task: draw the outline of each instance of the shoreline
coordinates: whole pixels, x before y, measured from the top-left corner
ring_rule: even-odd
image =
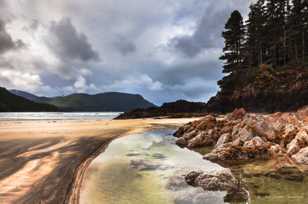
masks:
[[[71,203],[75,204],[79,203],[79,193],[83,182],[83,178],[87,168],[96,157],[103,152],[112,140],[121,137],[145,131],[149,129],[164,126],[172,126],[177,127],[197,118],[190,119],[156,119],[136,120],[114,121],[110,120],[90,121],[5,121],[0,124],[0,168],[4,169],[0,174],[0,200],[6,203],[38,203],[42,202],[47,203]]]
[[[73,180],[69,189],[67,190],[69,191],[66,196],[66,198],[64,202],[66,204],[79,204],[79,199],[80,193],[84,180],[84,176],[88,168],[91,164],[92,161],[98,156],[104,152],[110,143],[113,139],[109,140],[111,141],[107,141],[99,146],[97,150],[93,152],[79,165],[75,171],[75,174]]]

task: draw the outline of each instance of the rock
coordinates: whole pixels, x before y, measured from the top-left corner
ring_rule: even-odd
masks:
[[[234,136],[232,137],[239,138],[240,141],[245,142],[250,140],[253,139],[254,135],[252,131],[247,129],[248,128],[241,128],[238,132],[236,136]]]
[[[202,174],[202,172],[197,172],[193,171],[191,172],[185,176],[185,180],[187,184],[195,187],[196,186],[197,186],[195,182],[196,178]]]
[[[283,141],[287,144],[288,143],[293,140],[298,132],[298,128],[292,124],[286,124],[285,128],[284,133],[282,136]]]
[[[279,145],[277,144],[272,144],[270,147],[269,152],[272,158],[274,158],[279,157],[279,156],[284,154],[283,148]]]
[[[243,108],[238,108],[240,109],[236,109],[229,115],[229,119],[234,120],[242,119],[246,114],[247,113],[245,109]]]
[[[296,163],[301,164],[308,165],[308,147],[304,147],[306,148],[301,149],[299,152],[292,156],[292,157],[295,161]]]
[[[292,155],[298,152],[301,148],[300,145],[301,147],[299,140],[296,138],[292,140],[287,146],[287,153],[288,155]]]
[[[217,141],[216,137],[212,134],[207,133],[204,131],[202,132],[201,132],[195,137],[188,141],[188,143],[187,147],[189,148],[193,148],[202,146],[206,147],[207,146],[213,146]]]
[[[130,163],[130,167],[138,170],[139,171],[151,171],[159,169],[164,169],[165,167],[160,166],[162,165],[157,164],[153,164],[144,160],[132,160]]]
[[[215,147],[216,148],[223,147],[221,146],[228,142],[230,141],[231,137],[232,136],[228,133],[225,133],[221,135],[216,144]]]
[[[251,125],[251,128],[254,134],[259,136],[263,138],[265,138],[270,141],[274,141],[276,139],[276,135],[274,129],[271,125],[267,123],[263,120],[260,121],[255,123]]]
[[[204,130],[214,128],[216,124],[216,119],[215,117],[211,115],[207,115],[207,116],[203,118],[201,122],[198,124],[196,128],[199,130]]]
[[[227,202],[240,201],[247,201],[248,199],[248,194],[246,190],[242,187],[240,182],[235,178],[229,170],[226,170],[218,172],[215,174],[208,174],[200,172],[191,172],[185,177],[186,183],[195,187],[201,187],[206,191],[226,191],[227,193],[225,199]]]
[[[267,144],[267,143],[263,141],[263,139],[259,137],[254,137],[254,138],[245,142],[243,146],[245,148],[255,149],[262,148],[268,145]]]
[[[284,113],[264,114],[248,113],[243,110],[235,110],[233,113],[219,116],[209,115],[202,119],[188,124],[179,130],[180,133],[179,138],[184,138],[176,140],[178,145],[190,148],[201,147],[213,147],[212,151],[204,156],[205,159],[222,164],[228,164],[236,162],[246,162],[258,160],[263,160],[285,158],[293,157],[294,161],[300,164],[308,164],[308,150],[304,149],[308,146],[308,115],[305,115],[308,111],[303,111]],[[286,163],[292,163],[292,160],[290,160]]]
[[[199,134],[199,131],[195,130],[193,130],[189,132],[185,132],[183,136],[182,136],[185,140],[189,141],[187,140],[190,140],[195,137]]]
[[[186,179],[182,177],[184,176],[175,175],[177,176],[174,176],[170,177],[166,185],[166,187],[168,190],[175,191],[180,191],[186,188],[187,184],[185,180]]]
[[[294,139],[287,145],[287,154],[290,155],[296,154],[300,149],[306,146],[307,146],[308,142],[308,135],[306,131],[307,130],[300,130],[296,135]]]
[[[188,143],[182,136],[180,139],[179,137],[176,141],[176,143],[179,147],[183,148],[187,146],[188,144]]]

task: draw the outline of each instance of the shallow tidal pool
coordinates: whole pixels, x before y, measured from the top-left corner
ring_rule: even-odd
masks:
[[[186,149],[182,149],[175,145],[175,138],[171,137],[172,129],[164,129],[147,132],[142,134],[132,135],[114,140],[103,153],[94,160],[87,171],[82,189],[80,195],[80,203],[83,204],[209,204],[224,203],[223,198],[226,192],[205,192],[204,189],[191,187],[185,183],[184,176],[191,171],[202,171],[212,173],[216,171],[224,170],[221,166],[202,159],[200,154]]]

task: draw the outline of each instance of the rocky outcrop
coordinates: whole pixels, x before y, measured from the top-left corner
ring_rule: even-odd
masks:
[[[228,202],[233,202],[235,201],[240,202],[247,201],[249,196],[248,192],[242,187],[240,182],[233,176],[231,172],[226,170],[227,171],[218,172],[215,174],[208,174],[201,172],[192,172],[187,175],[186,175],[185,179],[187,183],[188,184],[195,187],[200,187],[204,189],[202,190],[209,191],[225,191],[228,193],[225,197],[225,201]]]
[[[237,162],[238,161],[245,162],[255,160],[266,160],[281,157],[287,157],[293,162],[299,164],[304,164],[308,165],[308,107],[295,112],[267,114],[262,114],[248,113],[243,109],[237,109],[232,113],[225,115],[206,115],[203,119],[189,123],[179,128],[174,135],[178,138],[176,142],[179,146],[192,149],[198,147],[213,147],[212,151],[204,156],[205,159],[221,163]]]

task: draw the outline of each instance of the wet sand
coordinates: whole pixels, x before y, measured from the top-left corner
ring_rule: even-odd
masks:
[[[7,204],[14,203],[22,204],[53,203],[78,203],[79,190],[82,183],[83,176],[86,169],[93,159],[102,152],[112,139],[132,133],[137,132],[141,132],[147,129],[163,125],[168,125],[177,126],[195,119],[147,119],[145,120],[140,120],[110,121],[106,120],[94,121],[95,120],[86,121],[0,121],[0,201]]]

